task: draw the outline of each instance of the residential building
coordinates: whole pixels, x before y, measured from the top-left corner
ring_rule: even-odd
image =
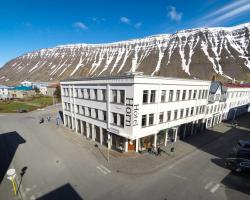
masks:
[[[20,85],[22,86],[18,86],[12,87],[9,91],[9,95],[10,93],[11,98],[22,98],[31,97],[36,95],[35,90],[30,86],[24,86]]]
[[[110,133],[110,138],[112,147],[126,152],[131,150],[136,151],[142,151],[147,149],[154,145],[166,145],[171,142],[184,138],[189,134],[193,134],[196,130],[205,128],[205,109],[207,104],[210,85],[210,81],[178,79],[159,77],[154,77],[138,75],[130,75],[126,76],[90,78],[63,81],[61,82],[62,102],[64,113],[64,122],[66,126],[94,140],[107,145],[107,140]]]
[[[0,85],[0,99],[8,99],[12,97],[10,95],[9,92],[10,87],[4,85]]]

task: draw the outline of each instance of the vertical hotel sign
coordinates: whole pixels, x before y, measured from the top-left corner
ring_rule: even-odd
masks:
[[[139,113],[139,104],[134,104],[133,99],[134,98],[126,98],[126,116],[125,125],[128,126],[136,126],[138,125]]]

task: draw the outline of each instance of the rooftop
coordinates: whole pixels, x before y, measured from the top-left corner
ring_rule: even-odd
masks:
[[[98,77],[92,76],[94,77],[89,77],[75,78],[62,80],[61,82],[65,82],[80,81],[100,80],[104,80],[121,79],[129,79],[140,78],[157,79],[173,80],[194,81],[207,81],[209,80],[193,79],[189,79],[179,78],[171,77],[157,76],[143,75],[142,73],[138,72],[134,73],[127,73],[122,75],[108,76],[102,76]]]

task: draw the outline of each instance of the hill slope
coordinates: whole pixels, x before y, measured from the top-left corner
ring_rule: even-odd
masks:
[[[220,28],[205,28],[185,30],[172,34],[157,35],[145,38],[105,44],[84,44],[66,45],[58,46],[53,48],[43,49],[26,54],[11,60],[0,69],[0,83],[5,84],[14,84],[26,79],[40,81],[45,81],[58,80],[75,77],[112,75],[121,74],[130,70],[142,71],[148,75],[155,75],[190,78],[209,79],[216,73],[222,78],[243,80],[250,81],[250,22],[239,26]]]

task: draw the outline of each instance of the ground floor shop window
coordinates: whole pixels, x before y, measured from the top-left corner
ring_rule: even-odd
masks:
[[[164,146],[165,145],[166,133],[167,130],[165,129],[166,130],[161,130],[157,135],[157,145],[160,146]]]
[[[152,148],[152,147],[154,143],[154,135],[150,135],[152,136],[147,136],[139,139],[139,151],[144,151],[150,148]]]
[[[100,127],[96,126],[95,127],[95,132],[96,136],[95,134],[96,138],[95,136],[95,141],[100,142]]]
[[[106,129],[103,129],[103,145],[107,147],[108,147],[108,133]]]
[[[125,150],[125,138],[122,137],[114,134],[112,134],[112,147],[118,150],[123,151]]]

